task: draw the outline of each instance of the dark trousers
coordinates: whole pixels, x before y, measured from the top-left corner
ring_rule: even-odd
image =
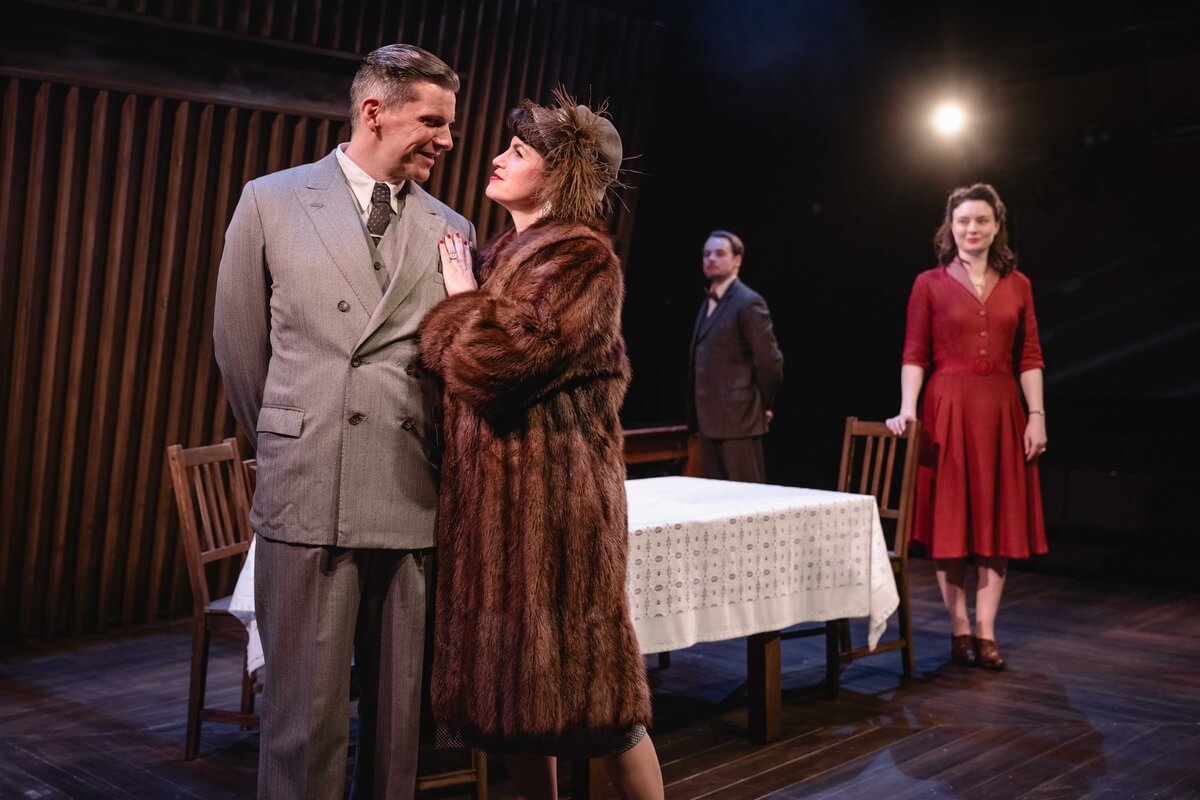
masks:
[[[760,483],[766,483],[762,437],[756,437],[729,439],[712,439],[701,436],[697,438],[699,443],[699,467],[700,477],[736,481]]]
[[[358,798],[412,798],[418,756],[422,677],[426,643],[427,599],[432,602],[432,551],[334,548],[291,544],[258,538],[256,548],[255,585],[256,616],[263,643],[266,673],[261,716],[258,798],[344,798],[349,726],[350,669],[352,655],[359,675],[359,735],[353,797]]]

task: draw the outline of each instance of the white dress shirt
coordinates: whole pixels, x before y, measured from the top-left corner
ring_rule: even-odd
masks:
[[[335,149],[336,157],[345,176],[349,187],[358,207],[362,221],[365,226],[370,214],[371,199],[376,181],[344,153],[348,143],[341,143]],[[397,197],[404,187],[404,182],[396,183],[387,182],[391,189],[390,201],[393,212],[399,215],[401,208]]]

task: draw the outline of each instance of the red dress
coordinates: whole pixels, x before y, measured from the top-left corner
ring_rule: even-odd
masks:
[[[1024,461],[1023,437],[1027,419],[1020,398],[1016,374],[1043,366],[1030,282],[1020,271],[1002,278],[989,269],[983,298],[978,298],[962,265],[958,262],[926,271],[916,278],[909,301],[903,363],[923,367],[928,374],[919,415],[926,435],[918,468],[913,538],[925,545],[933,558],[960,558],[971,554],[1020,558],[1047,551],[1037,463]]]

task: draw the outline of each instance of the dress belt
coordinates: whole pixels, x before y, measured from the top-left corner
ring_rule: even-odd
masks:
[[[986,376],[998,371],[1012,373],[1012,363],[1009,359],[998,364],[985,355],[973,358],[950,358],[937,361],[934,365],[933,373],[949,375],[954,374],[973,374],[979,376]]]

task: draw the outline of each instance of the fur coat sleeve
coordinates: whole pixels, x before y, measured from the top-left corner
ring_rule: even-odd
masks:
[[[587,226],[553,223],[536,225],[500,245],[487,278],[479,290],[452,296],[429,312],[421,325],[422,358],[427,367],[443,377],[447,392],[485,416],[522,410],[575,380],[621,369],[619,364],[606,365],[603,360],[619,314],[623,284],[619,263],[605,236]]]

